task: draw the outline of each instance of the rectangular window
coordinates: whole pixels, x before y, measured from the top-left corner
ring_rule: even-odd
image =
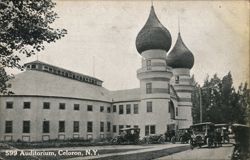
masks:
[[[92,105],[88,105],[87,107],[87,111],[93,111],[93,106]]]
[[[171,86],[168,82],[168,93],[170,93],[170,88]]]
[[[43,121],[43,133],[49,133],[50,131],[50,125],[49,121]]]
[[[104,112],[104,106],[100,106],[100,112]]]
[[[126,114],[130,114],[131,112],[131,106],[132,105],[128,104],[126,106]]]
[[[12,133],[13,131],[13,122],[11,121],[6,121],[5,124],[5,133]]]
[[[89,121],[87,123],[87,132],[93,132],[93,122]]]
[[[151,60],[146,60],[146,64],[147,70],[151,70]]]
[[[109,122],[107,122],[107,132],[110,132],[111,128],[111,123]]]
[[[43,102],[43,109],[50,109],[50,103],[48,102]]]
[[[150,134],[156,134],[155,125],[146,125],[145,128],[145,136],[146,136]]]
[[[66,106],[65,108],[65,103],[59,103],[59,109],[61,110],[65,110]]]
[[[119,125],[119,132],[121,132],[121,128],[122,129],[125,127],[123,125]]]
[[[175,79],[175,83],[178,84],[179,84],[179,76],[176,76]]]
[[[113,125],[113,133],[116,133],[117,132],[116,128],[117,129],[116,125]]]
[[[150,134],[155,134],[156,133],[155,130],[155,125],[151,125],[150,128]]]
[[[123,106],[124,105],[119,105],[119,114],[123,114],[124,113]]]
[[[32,64],[31,68],[34,69],[36,68],[36,65],[34,64]]]
[[[12,109],[13,107],[13,102],[8,101],[7,103],[6,101],[6,109]]]
[[[31,105],[31,103],[29,102],[24,102],[23,105],[23,109],[30,109]]]
[[[126,128],[130,128],[132,126],[130,125],[126,125]]]
[[[107,113],[111,113],[111,107],[107,107]]]
[[[139,112],[138,104],[134,104],[134,114],[138,114]]]
[[[74,104],[74,110],[80,110],[80,105],[78,104]]]
[[[104,132],[104,122],[100,122],[100,132]]]
[[[152,102],[147,102],[147,112],[152,112]]]
[[[146,83],[146,94],[151,94],[152,92],[152,83]]]
[[[73,124],[73,132],[79,132],[79,121],[74,121]]]
[[[149,126],[147,126],[149,125],[145,126],[145,136],[148,136],[149,134]]]
[[[30,133],[30,121],[23,121],[23,133]]]
[[[65,121],[59,121],[59,130],[57,131],[61,132],[65,132]]]
[[[116,105],[113,105],[113,112],[116,112]]]
[[[176,116],[178,116],[178,107],[176,107]]]

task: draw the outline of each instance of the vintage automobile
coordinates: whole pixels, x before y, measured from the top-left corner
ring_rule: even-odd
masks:
[[[114,144],[138,144],[139,142],[139,140],[140,128],[123,128],[125,129],[121,129],[118,136],[115,136],[112,140],[111,138],[111,143]]]
[[[148,144],[159,144],[164,143],[165,139],[163,135],[161,134],[152,134],[154,135],[150,135],[143,137],[142,142]]]
[[[233,160],[244,159],[249,159],[250,157],[250,126],[242,124],[238,124],[234,123],[236,124],[232,124],[232,131],[234,135],[235,141],[235,148],[233,156]]]
[[[178,141],[182,143],[189,143],[189,141],[191,138],[190,128],[182,128],[177,130],[175,135],[176,137],[176,141]]]
[[[215,130],[218,130],[220,132],[221,136],[221,140],[222,142],[220,143],[230,143],[229,133],[230,135],[229,131],[231,127],[229,124],[215,124]]]
[[[190,144],[192,148],[196,146],[202,147],[200,146],[207,144],[209,148],[213,146],[214,144],[214,123],[210,122],[203,122],[205,123],[200,123],[190,126],[191,134],[191,139]]]

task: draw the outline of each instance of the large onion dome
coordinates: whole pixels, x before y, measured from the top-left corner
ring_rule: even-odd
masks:
[[[136,41],[136,47],[138,52],[141,53],[144,51],[152,49],[161,49],[167,51],[169,50],[171,46],[172,40],[171,36],[169,32],[161,23],[157,17],[154,10],[154,8],[152,5],[149,16],[146,23],[137,36]]]
[[[182,39],[180,33],[178,33],[178,37],[175,45],[169,54],[168,53],[167,60],[167,65],[173,68],[186,68],[191,69],[193,67],[194,63],[194,57],[191,51],[187,48]]]

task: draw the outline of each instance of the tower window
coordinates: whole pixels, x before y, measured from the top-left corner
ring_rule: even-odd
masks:
[[[130,114],[131,112],[131,106],[132,105],[128,104],[126,106],[126,114]]]
[[[176,76],[175,79],[175,83],[178,84],[179,84],[179,76]]]
[[[178,116],[178,107],[176,107],[176,116]]]
[[[24,102],[23,105],[23,109],[30,109],[31,103],[29,102]]]
[[[6,121],[5,124],[5,133],[12,133],[13,127],[13,122],[11,121]]]
[[[100,106],[100,112],[104,112],[104,106]]]
[[[116,105],[113,105],[113,112],[116,112]]]
[[[151,60],[146,60],[146,64],[147,70],[151,70]]]
[[[152,112],[152,102],[147,102],[147,112]]]
[[[146,94],[151,94],[152,92],[152,83],[146,83]]]
[[[23,121],[23,133],[30,133],[30,121]]]
[[[138,114],[139,112],[138,104],[134,104],[134,114]]]
[[[13,102],[8,101],[7,103],[6,101],[6,109],[12,109],[13,107]]]
[[[124,113],[123,106],[124,105],[119,105],[119,114],[123,114]]]
[[[111,107],[107,107],[107,113],[111,113]]]

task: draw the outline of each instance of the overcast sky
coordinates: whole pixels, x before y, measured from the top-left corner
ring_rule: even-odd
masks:
[[[53,44],[49,44],[43,52],[39,53],[39,60],[48,63],[88,75],[94,75],[104,81],[104,87],[111,90],[115,90],[133,88],[139,87],[139,82],[136,76],[136,70],[140,68],[141,64],[141,57],[138,53],[135,46],[135,40],[138,33],[145,23],[149,14],[151,3],[150,1],[98,1],[64,0],[57,0],[56,11],[60,18],[56,20],[54,26],[60,28],[64,28],[68,30],[68,34],[62,39]],[[202,83],[207,75],[211,76],[216,72],[220,78],[231,71],[236,87],[239,83],[249,79],[249,1],[163,1],[153,1],[154,5],[155,11],[160,21],[170,32],[172,36],[172,48],[175,43],[178,31],[178,15],[180,19],[181,34],[184,42],[194,55],[195,59],[195,64],[191,71],[198,82]],[[24,58],[22,62],[29,62],[37,59],[36,55],[30,58]]]

